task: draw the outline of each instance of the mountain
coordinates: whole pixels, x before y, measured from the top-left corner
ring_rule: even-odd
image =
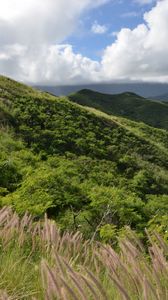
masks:
[[[158,95],[151,98],[155,100],[163,101],[167,102],[168,100],[168,93],[164,93],[166,94]]]
[[[88,238],[94,235],[97,239],[101,239],[100,230],[109,226],[114,226],[117,235],[128,225],[142,235],[145,227],[160,226],[163,230],[168,211],[168,131],[159,129],[114,115],[107,114],[94,108],[85,107],[71,101],[66,97],[56,97],[21,84],[4,77],[0,77],[0,206],[12,206],[21,215],[26,211],[31,212],[39,220],[46,212],[49,217],[55,219],[62,229],[79,230]],[[136,98],[136,101],[146,101],[133,94],[129,94],[126,103]],[[86,91],[81,94],[83,99],[90,99]]]
[[[168,91],[168,84],[158,83],[146,83],[138,82],[130,83],[118,82],[114,82],[110,84],[106,83],[92,84],[70,85],[52,86],[42,85],[37,86],[38,90],[46,91],[55,95],[67,95],[71,93],[75,93],[80,90],[84,89],[88,89],[107,94],[116,94],[123,93],[126,91],[132,92],[140,95],[144,97],[153,99],[153,97],[163,94],[167,93]]]
[[[74,102],[86,106],[93,107],[106,113],[124,117],[131,119],[131,120],[143,122],[149,125],[160,128],[168,129],[168,107],[166,104],[159,101],[149,100],[146,99],[133,93],[128,92],[120,94],[115,95],[111,95],[99,93],[91,90],[84,89],[74,94],[69,95],[69,99]]]

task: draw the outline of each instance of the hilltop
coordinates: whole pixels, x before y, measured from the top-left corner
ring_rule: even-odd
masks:
[[[160,101],[149,100],[140,96],[139,96],[134,93],[126,92],[121,94],[113,95],[104,94],[85,89],[76,93],[69,95],[69,99],[74,102],[86,106],[93,107],[104,112],[108,114],[125,117],[132,120],[137,121],[143,122],[151,126],[166,129],[168,129],[168,105]]]
[[[49,217],[55,219],[62,229],[81,230],[87,238],[95,234],[96,238],[101,239],[100,231],[108,225],[116,230],[116,235],[126,224],[142,235],[144,227],[159,226],[163,229],[167,213],[168,185],[168,131],[154,128],[142,123],[138,123],[115,115],[109,115],[93,108],[88,108],[72,102],[66,97],[56,97],[21,84],[4,77],[0,77],[0,113],[1,119],[0,140],[0,200],[1,206],[8,205],[13,206],[20,215],[27,210],[40,219],[46,211]],[[135,94],[129,94],[129,98],[135,99]],[[137,101],[144,100],[137,96]],[[82,100],[86,96],[82,92]]]

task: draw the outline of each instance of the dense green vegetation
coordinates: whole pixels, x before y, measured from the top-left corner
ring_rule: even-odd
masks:
[[[129,92],[116,95],[112,95],[104,94],[96,92],[89,90],[82,90],[78,92],[69,96],[69,99],[74,102],[78,103],[85,106],[93,107],[104,112],[108,114],[125,117],[135,121],[140,121],[155,127],[161,128],[168,129],[168,107],[166,103],[159,101],[149,100]]]
[[[168,131],[154,128],[142,123],[137,123],[120,117],[107,115],[99,111],[73,103],[66,98],[58,98],[48,94],[40,92],[6,78],[0,77],[0,186],[0,206],[8,205],[14,207],[19,214],[23,214],[27,210],[33,214],[37,219],[42,217],[46,211],[49,217],[55,219],[62,229],[80,230],[88,238],[93,236],[97,239],[109,241],[123,230],[125,224],[130,226],[142,237],[146,226],[150,229],[157,228],[166,238],[167,234],[168,190]]]

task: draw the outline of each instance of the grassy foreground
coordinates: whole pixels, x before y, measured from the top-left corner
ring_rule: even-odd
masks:
[[[146,232],[148,240],[145,246],[137,239],[134,233],[127,228],[124,236],[120,238],[118,245],[114,249],[109,245],[104,245],[94,241],[94,237],[90,240],[86,241],[79,232],[73,233],[67,232],[61,233],[54,221],[50,221],[47,217],[40,221],[34,220],[30,215],[26,214],[21,218],[9,208],[5,207],[0,210],[0,299],[56,299],[75,300],[80,299],[84,300],[88,299],[103,300],[107,299],[124,300],[139,300],[137,299],[151,300],[155,299],[162,300],[168,299],[168,263],[166,259],[168,252],[168,246],[160,236],[156,232],[150,235]]]

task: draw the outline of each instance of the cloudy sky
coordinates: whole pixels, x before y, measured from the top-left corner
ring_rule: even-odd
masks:
[[[48,0],[0,0],[0,74],[6,75],[18,80],[29,83],[54,85],[123,81],[141,81],[168,82],[168,0]]]

